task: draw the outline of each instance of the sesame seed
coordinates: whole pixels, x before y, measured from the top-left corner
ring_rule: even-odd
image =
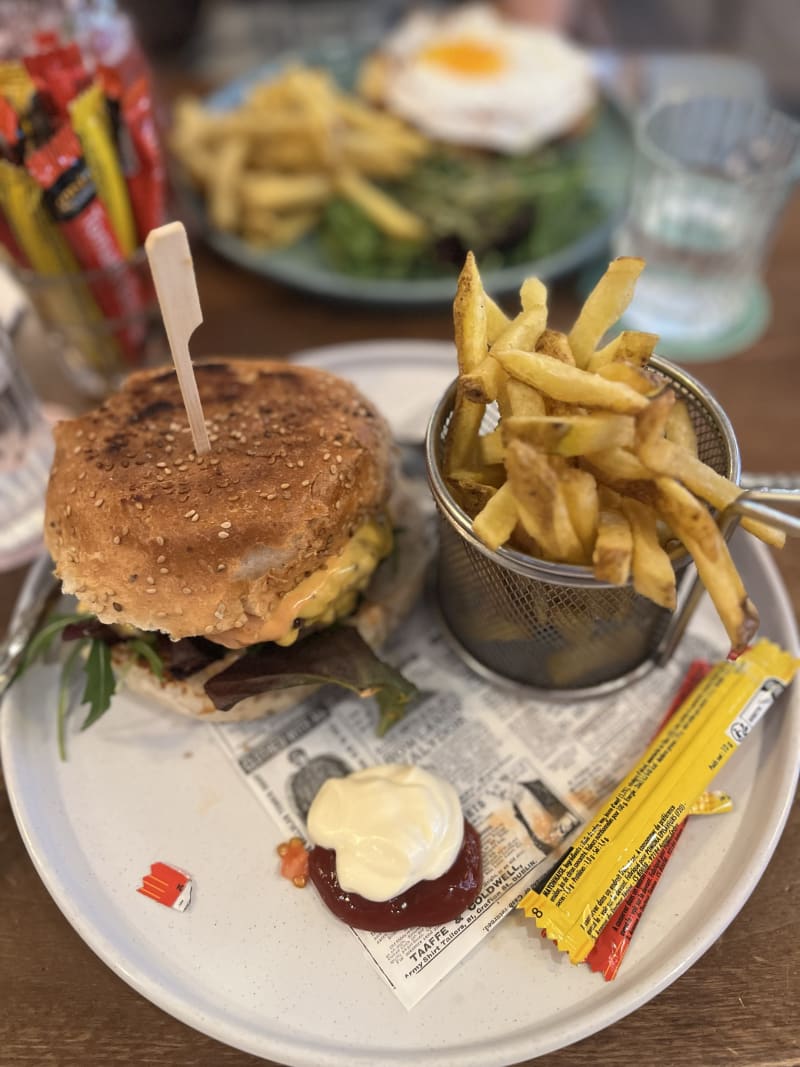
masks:
[[[159,573],[164,574],[168,574],[169,572],[167,567],[160,567],[159,569]]]
[[[301,483],[301,487],[306,487],[311,484],[309,479],[304,479]]]
[[[139,502],[135,502],[135,506],[137,510],[143,510],[143,505]]]
[[[329,469],[331,474],[334,475],[337,473],[337,469],[335,464],[332,464]]]
[[[325,452],[323,455],[323,461],[325,461],[329,460],[331,456],[331,452]]]
[[[104,498],[100,498],[95,501],[95,505],[94,506],[98,508],[102,506],[104,502]]]
[[[289,488],[290,487],[290,483],[286,482],[282,483],[281,482],[280,488],[284,490]]]
[[[92,490],[89,491],[89,494],[90,498],[95,498],[96,496],[96,491],[92,489]]]
[[[191,509],[184,514],[184,518],[191,518],[195,513],[195,509]]]
[[[82,451],[82,446],[79,445],[74,447],[73,452],[73,453],[77,455],[78,454]]]
[[[181,590],[184,595],[191,595],[192,591],[191,587],[185,586]]]
[[[156,463],[156,467],[161,469],[166,468],[166,463],[162,461]]]
[[[156,562],[160,564],[164,563],[166,558],[163,554],[158,556]]]
[[[156,543],[160,546],[164,545],[164,537],[160,535],[156,537]],[[128,528],[123,529],[123,534],[127,534]]]
[[[155,579],[151,576],[147,576],[146,578],[146,582],[150,585],[156,584],[155,583]]]
[[[342,456],[339,454],[337,454],[336,457],[336,462],[338,463],[342,463]]]
[[[221,523],[220,524],[221,528],[224,529],[230,529],[232,524],[231,523],[231,522],[226,520]]]
[[[213,632],[214,627],[210,624],[209,624],[205,626],[204,632],[209,634]]]
[[[219,572],[223,571],[227,568],[225,563],[219,563],[217,566],[216,570]]]
[[[229,537],[229,533],[225,530],[220,530],[218,533],[218,537],[221,539],[225,539]]]
[[[199,519],[199,514],[195,512],[191,519],[192,522],[197,522]]]
[[[268,494],[267,493],[266,498],[268,500],[273,500],[277,497],[277,493],[276,492],[272,492]]]
[[[71,505],[67,504],[65,508],[65,516],[68,517],[71,515]]]
[[[119,545],[121,540],[119,535],[115,535],[113,539],[113,543],[116,545]]]
[[[155,587],[149,587],[145,589],[145,593],[150,594],[155,594],[157,591]]]

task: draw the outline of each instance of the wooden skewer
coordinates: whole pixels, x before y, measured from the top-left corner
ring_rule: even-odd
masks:
[[[193,332],[203,321],[193,264],[185,227],[181,222],[172,222],[150,231],[144,243],[175,368],[193,439],[196,455],[203,455],[211,450],[189,350],[189,340]]]

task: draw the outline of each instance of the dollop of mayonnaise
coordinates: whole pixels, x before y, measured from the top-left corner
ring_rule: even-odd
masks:
[[[341,888],[372,901],[388,901],[421,881],[439,878],[452,866],[463,843],[464,821],[458,794],[450,783],[418,767],[401,764],[385,764],[358,771],[344,778],[329,778],[321,787],[311,806],[307,821],[308,833],[312,843],[336,851],[336,873]]]

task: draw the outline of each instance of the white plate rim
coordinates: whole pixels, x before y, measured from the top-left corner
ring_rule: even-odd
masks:
[[[779,777],[772,781],[773,801],[764,824],[767,831],[750,857],[750,864],[717,908],[715,918],[689,948],[663,968],[656,981],[607,1009],[600,1005],[577,1025],[567,1021],[569,1032],[539,1048],[532,1045],[529,1038],[512,1036],[506,1044],[494,1040],[492,1054],[487,1059],[487,1048],[432,1050],[419,1061],[438,1067],[487,1067],[491,1064],[510,1064],[567,1046],[613,1024],[648,1001],[677,979],[713,944],[739,912],[755,888],[776,847],[790,811],[800,768],[800,694],[796,687],[791,691],[782,729],[787,733]],[[312,1063],[340,1067],[346,1062],[337,1051],[327,1052],[315,1045],[304,1049],[274,1036],[256,1039],[225,1022],[224,1017],[208,1019],[168,988],[120,958],[114,948],[92,924],[91,917],[74,905],[42,847],[23,792],[15,756],[13,716],[0,715],[0,747],[9,798],[23,840],[37,872],[61,911],[79,935],[115,973],[147,999],[186,1024],[218,1040],[261,1057],[267,1056],[290,1065]],[[767,548],[749,540],[748,549],[764,572],[784,642],[796,653],[800,647],[796,622],[781,576]],[[302,354],[302,360],[341,370],[342,361],[354,357],[357,361],[375,354],[374,342],[354,342]],[[45,559],[32,568],[16,606],[15,619],[29,600],[39,567],[48,565]],[[434,342],[428,353],[430,359],[449,359],[447,343]],[[404,342],[393,342],[382,358],[395,358],[402,350]],[[404,1063],[404,1054],[388,1051],[387,1063]],[[425,354],[424,342],[418,343],[418,354]]]

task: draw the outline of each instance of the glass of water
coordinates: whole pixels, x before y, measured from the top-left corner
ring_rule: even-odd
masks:
[[[8,335],[0,328],[0,571],[22,564],[43,549],[42,534],[45,492],[53,453],[53,443],[50,427],[29,382],[19,365]]]
[[[624,318],[624,326],[658,333],[662,339],[661,352],[683,358],[729,354],[723,349],[714,351],[714,341],[736,335],[761,289],[761,269],[767,245],[796,175],[800,126],[761,99],[742,96],[699,96],[661,101],[640,116],[636,132],[636,157],[628,213],[614,240],[615,255],[642,256],[648,263],[638,282],[635,297]]]

